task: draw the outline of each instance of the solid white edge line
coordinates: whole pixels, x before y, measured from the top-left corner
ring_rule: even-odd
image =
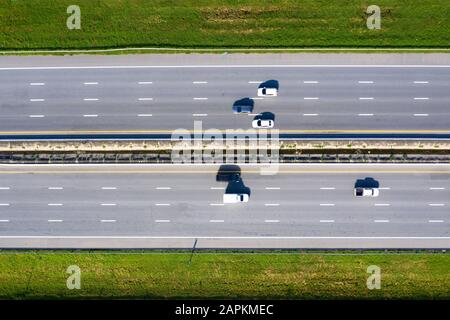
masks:
[[[350,239],[359,240],[367,239],[380,240],[415,240],[450,240],[450,236],[391,236],[330,236],[246,236],[248,237],[242,236],[0,236],[0,239],[282,239],[280,240],[287,239],[315,239],[352,240]]]
[[[7,70],[54,70],[77,69],[153,69],[162,69],[191,68],[450,68],[450,65],[401,65],[395,64],[385,65],[381,64],[377,65],[368,65],[354,64],[350,65],[346,64],[311,65],[291,64],[285,65],[287,64],[274,65],[266,64],[264,65],[252,64],[250,65],[127,65],[91,66],[53,66],[31,67],[0,67],[0,71]],[[262,82],[250,81],[248,83],[260,83]]]

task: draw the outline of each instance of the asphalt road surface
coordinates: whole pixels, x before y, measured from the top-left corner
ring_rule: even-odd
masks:
[[[197,55],[193,55],[192,59],[184,58],[183,63],[162,65],[145,63],[123,65],[79,64],[80,57],[74,57],[54,66],[17,66],[17,61],[0,63],[0,135],[29,134],[53,134],[58,135],[84,133],[116,134],[133,133],[170,134],[176,129],[194,130],[193,120],[202,121],[202,129],[249,129],[254,116],[264,111],[273,113],[276,127],[282,134],[321,133],[334,132],[387,134],[392,133],[419,134],[450,134],[450,65],[416,65],[379,63],[358,65],[302,64],[302,58],[278,58],[273,65],[264,60],[262,64],[256,65],[248,63],[248,59],[234,59],[233,63],[210,65],[198,63]],[[279,96],[254,100],[254,109],[251,115],[232,113],[232,103],[242,98],[256,98],[258,85],[266,80],[277,80],[279,84]],[[254,59],[258,62],[259,56],[255,54]],[[383,61],[390,61],[391,54]]]
[[[394,247],[399,248],[450,248],[450,242],[450,192],[450,165],[330,165],[282,164],[275,175],[261,175],[260,166],[241,165],[242,188],[248,188],[250,195],[249,203],[233,204],[222,204],[222,195],[229,186],[226,182],[216,182],[217,165],[4,165],[0,167],[0,247],[141,248],[192,247],[197,238],[197,247],[223,247],[378,248]],[[380,194],[377,198],[356,198],[353,194],[353,187],[358,182],[379,184]]]

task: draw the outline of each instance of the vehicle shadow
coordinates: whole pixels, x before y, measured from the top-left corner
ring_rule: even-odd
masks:
[[[243,181],[241,177],[239,180],[233,181],[229,181],[229,182],[226,188],[225,193],[243,194],[247,194],[250,198],[251,192],[251,191],[249,187],[245,186],[244,182]]]
[[[262,112],[255,116],[253,120],[270,120],[275,121],[275,114],[271,112]]]
[[[364,179],[360,179],[356,180],[354,187],[355,188],[379,188],[379,181],[378,181],[371,177],[365,177]]]
[[[276,88],[278,91],[279,87],[279,82],[276,80],[275,80],[271,79],[273,80],[268,80],[261,83],[258,88]]]

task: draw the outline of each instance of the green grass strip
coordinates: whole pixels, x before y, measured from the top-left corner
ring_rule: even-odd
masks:
[[[366,26],[366,10],[372,1],[314,0],[159,0],[76,0],[81,10],[81,30],[69,30],[66,26],[66,21],[69,16],[66,12],[68,6],[75,3],[71,0],[32,0],[22,1],[0,0],[0,50],[57,49],[82,49],[136,47],[192,48],[299,48],[303,47],[330,48],[450,48],[450,1],[434,0],[380,0],[375,3],[381,8],[381,30],[368,30]]]
[[[190,265],[190,253],[118,254],[79,254],[57,253],[53,254],[27,253],[6,253],[0,255],[0,299],[139,298],[157,299],[176,298],[208,298],[309,299],[313,298],[328,299],[339,299],[343,298],[356,299],[450,299],[450,279],[449,275],[450,255],[441,253],[431,254],[367,254],[347,255],[240,253],[194,254]],[[368,290],[366,286],[367,268],[370,264],[381,267],[381,290]],[[71,265],[78,265],[81,270],[81,290],[70,290],[66,288],[67,268]]]

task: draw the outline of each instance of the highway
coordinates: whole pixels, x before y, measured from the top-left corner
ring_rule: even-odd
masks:
[[[274,248],[450,248],[450,165],[442,165],[336,164],[281,164],[276,175],[261,175],[259,166],[244,164],[240,166],[243,185],[250,190],[250,202],[241,204],[222,204],[222,196],[228,186],[226,182],[216,182],[217,165],[4,165],[0,166],[0,248],[191,248],[197,238],[197,248]],[[379,184],[380,196],[375,198],[357,198],[352,195],[355,182],[369,177]]]
[[[174,63],[175,59],[161,60],[166,64],[157,64],[154,60],[136,65],[101,64],[81,63],[79,57],[67,58],[63,64],[53,64],[50,57],[47,64],[25,64],[21,66],[6,59],[0,62],[0,136],[24,135],[117,134],[140,134],[169,135],[177,128],[193,130],[193,120],[201,120],[203,129],[249,129],[255,115],[262,112],[272,112],[275,117],[275,128],[280,129],[280,134],[318,134],[325,133],[382,134],[396,133],[413,134],[450,134],[450,81],[449,64],[442,65],[420,64],[386,64],[390,56],[383,60],[373,58],[374,63],[337,65],[327,64],[324,57],[321,64],[308,64],[295,54],[293,58],[278,57],[272,65],[265,59],[259,65],[248,63],[249,59],[236,58],[226,64],[220,60],[214,65],[200,63],[197,56],[193,55],[192,59],[184,57],[181,63]],[[277,80],[279,84],[279,97],[256,98],[258,85],[266,80]],[[247,97],[256,99],[252,115],[232,113],[231,109],[234,101]],[[259,57],[255,54],[254,59],[258,62]]]

